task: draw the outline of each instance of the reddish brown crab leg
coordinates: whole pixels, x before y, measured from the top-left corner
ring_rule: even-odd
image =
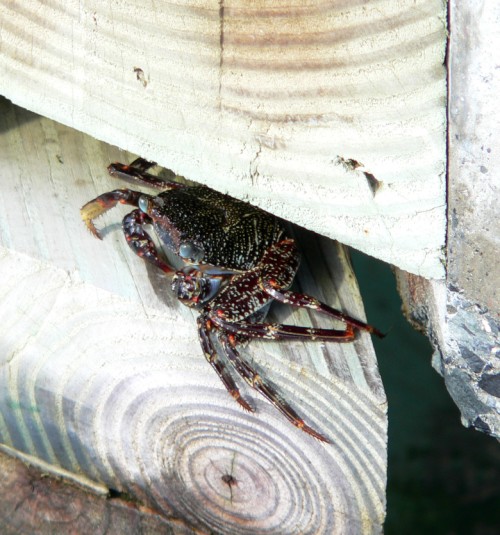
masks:
[[[264,381],[260,375],[241,357],[230,337],[225,335],[220,335],[219,338],[228,358],[242,378],[253,388],[259,392],[267,399],[295,426],[319,440],[330,443],[330,440],[305,423],[305,422],[288,403],[278,396],[276,392],[272,386]]]
[[[123,231],[128,244],[135,254],[157,267],[166,273],[173,273],[174,269],[158,255],[156,247],[149,235],[141,226],[145,224],[152,224],[151,218],[141,210],[137,209],[124,217],[122,224]]]
[[[220,358],[210,338],[210,333],[211,325],[210,320],[200,315],[197,320],[199,338],[205,357],[214,369],[224,385],[233,398],[247,411],[254,412],[254,410],[243,398],[234,380],[227,369],[225,364]]]
[[[85,204],[81,209],[81,216],[87,227],[96,238],[102,239],[93,222],[93,220],[112,208],[118,203],[131,205],[138,207],[139,198],[143,193],[127,189],[117,189],[103,194]]]
[[[140,158],[136,160],[129,165],[127,165],[117,162],[113,163],[108,166],[108,171],[111,176],[129,181],[138,182],[158,189],[167,190],[185,188],[186,186],[182,184],[164,179],[148,173],[146,171],[150,168],[155,166],[156,164]],[[174,177],[175,173],[172,173],[172,177]]]
[[[288,290],[279,290],[268,281],[263,281],[262,286],[271,297],[277,301],[297,307],[303,307],[312,309],[316,311],[338,319],[349,325],[376,335],[382,339],[385,335],[374,327],[333,308],[308,295],[296,293]]]
[[[211,317],[212,321],[219,327],[225,331],[253,338],[262,338],[275,340],[294,339],[300,339],[326,341],[349,342],[355,338],[354,328],[348,324],[345,330],[341,330],[313,328],[291,325],[264,323],[228,322],[221,318],[217,317]]]
[[[172,273],[174,270],[171,266],[158,256],[156,248],[149,235],[143,229],[141,225],[146,224],[152,224],[152,219],[147,215],[138,209],[125,216],[122,223],[122,227],[128,244],[137,255],[151,263],[166,273]],[[101,239],[100,235],[93,222],[93,220],[108,210],[114,207],[118,203],[138,206],[140,197],[148,197],[140,192],[126,189],[122,189],[102,194],[82,207],[81,212],[82,217],[87,226],[94,236]]]
[[[145,172],[149,169],[156,166],[156,162],[153,162],[145,159],[141,157],[138,157],[138,158],[129,164],[128,165],[129,167],[133,167],[143,172]],[[121,166],[124,164],[119,163],[111,164],[112,165],[116,165]]]

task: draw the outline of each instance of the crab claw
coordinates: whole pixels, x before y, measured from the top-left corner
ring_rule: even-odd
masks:
[[[104,203],[98,199],[94,199],[83,206],[80,210],[82,219],[87,227],[93,235],[97,238],[103,240],[99,232],[92,221],[102,214],[110,208]]]

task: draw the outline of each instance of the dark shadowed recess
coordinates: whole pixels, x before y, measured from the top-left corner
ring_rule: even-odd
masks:
[[[432,349],[426,337],[413,330],[401,313],[401,301],[396,290],[395,279],[389,265],[352,250],[352,260],[363,298],[369,322],[390,333],[383,340],[373,339],[379,363],[380,373],[387,393],[389,422],[387,518],[385,526],[385,535],[437,534],[442,535],[497,535],[500,528],[500,480],[498,473],[500,462],[500,447],[497,441],[476,431],[461,426],[459,412],[447,392],[442,379],[431,366]]]

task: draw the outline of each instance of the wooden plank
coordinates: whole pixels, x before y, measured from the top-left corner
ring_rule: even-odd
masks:
[[[120,209],[109,212],[98,223],[107,229],[102,243],[87,233],[78,210],[87,200],[118,185],[104,170],[110,160],[131,160],[132,156],[73,130],[0,101],[0,161],[3,185],[0,191],[0,357],[0,443],[36,457],[54,468],[80,474],[108,487],[125,492],[169,516],[175,516],[196,527],[221,533],[260,533],[271,528],[286,533],[380,533],[384,516],[386,460],[386,402],[369,336],[363,333],[353,344],[251,343],[246,350],[256,365],[311,423],[330,438],[333,444],[322,444],[289,424],[271,405],[252,391],[243,390],[257,411],[245,414],[229,396],[205,360],[197,341],[194,313],[171,297],[168,277],[149,268],[129,250],[119,230]],[[362,319],[362,302],[344,249],[329,240],[296,230],[304,255],[299,281],[301,288]],[[279,308],[274,314],[301,325],[311,321],[310,314]],[[314,318],[315,323],[322,326],[324,319]]]
[[[373,255],[410,272],[427,277],[442,278],[445,237],[445,86],[446,4],[440,0],[392,0],[308,2],[304,5],[281,0],[254,3],[244,0],[213,0],[177,2],[130,0],[113,5],[95,0],[55,2],[27,0],[0,3],[0,93],[22,106],[158,162],[183,175],[250,202],[284,218]]]
[[[398,276],[409,315],[423,325],[435,347],[433,365],[443,377],[448,391],[459,408],[463,424],[500,439],[500,302],[499,298],[500,272],[498,268],[500,225],[498,214],[500,186],[496,170],[500,164],[500,114],[497,101],[500,90],[500,79],[494,74],[498,64],[496,52],[499,46],[500,5],[496,3],[459,2],[452,0],[450,4],[449,86],[449,144],[447,274],[446,281],[428,281],[400,272]]]

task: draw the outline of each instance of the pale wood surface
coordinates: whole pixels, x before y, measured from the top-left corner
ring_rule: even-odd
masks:
[[[332,444],[322,444],[287,423],[271,405],[247,388],[243,392],[256,408],[256,414],[246,413],[231,399],[204,358],[197,340],[194,313],[171,298],[168,279],[147,266],[130,252],[118,227],[125,209],[115,209],[98,221],[106,230],[102,243],[87,233],[78,213],[81,205],[99,193],[115,188],[120,183],[108,176],[104,168],[112,160],[129,160],[132,156],[68,128],[15,107],[3,99],[0,114],[0,292],[2,303],[0,310],[0,442],[41,459],[55,470],[60,468],[134,496],[146,504],[201,528],[221,533],[262,533],[263,529],[286,534],[379,533],[384,519],[386,458],[386,403],[369,335],[361,335],[354,344],[252,343],[246,351],[259,368],[312,424],[331,438]],[[301,288],[362,319],[362,302],[344,250],[332,242],[298,232],[304,255],[299,283]],[[282,309],[275,312],[289,322],[308,323],[309,314]]]
[[[446,5],[442,0],[311,1],[302,3],[274,0],[264,2],[203,0],[177,2],[128,0],[119,3],[88,0],[1,2],[0,7],[0,93],[20,105],[160,163],[185,176],[249,201],[289,220],[425,277],[443,277],[443,248],[445,241],[445,87]]]

